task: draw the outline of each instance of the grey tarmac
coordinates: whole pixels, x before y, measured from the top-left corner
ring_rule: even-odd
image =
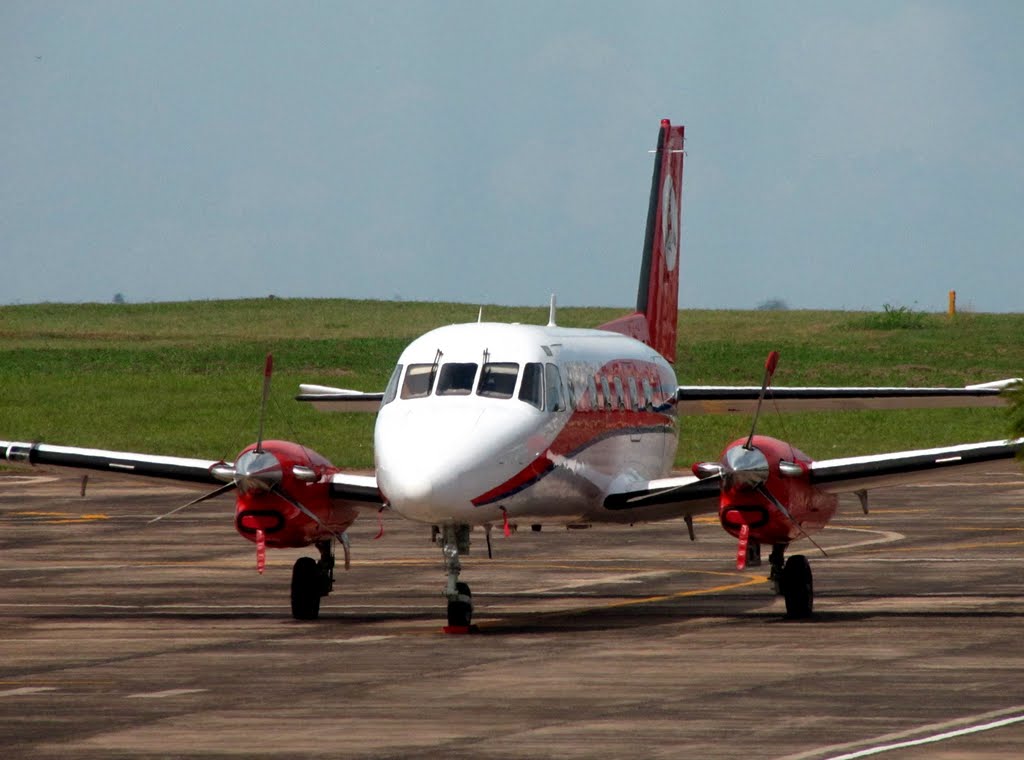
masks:
[[[734,570],[735,542],[712,520],[697,521],[697,542],[690,543],[683,521],[619,528],[519,530],[508,538],[493,531],[494,559],[487,559],[483,533],[478,530],[463,573],[473,590],[479,634],[459,637],[442,634],[444,569],[428,528],[387,515],[382,539],[372,512],[352,528],[353,565],[339,576],[315,623],[292,621],[287,600],[291,566],[300,551],[268,551],[267,572],[257,575],[254,546],[233,531],[231,498],[212,500],[152,526],[146,521],[190,499],[188,490],[94,482],[82,499],[78,481],[57,475],[0,473],[0,751],[5,759],[23,758],[648,758],[1019,758],[1024,754],[1024,477],[1019,468],[940,484],[873,491],[870,514],[863,515],[855,498],[845,501],[833,525],[817,537],[830,556],[826,559],[804,540],[789,551],[808,555],[815,573],[815,617],[789,622],[765,580],[766,567]]]

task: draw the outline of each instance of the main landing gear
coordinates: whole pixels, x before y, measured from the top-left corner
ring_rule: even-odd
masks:
[[[769,579],[776,593],[784,596],[788,619],[803,619],[811,616],[813,609],[813,581],[811,569],[807,558],[803,555],[795,555],[784,561],[784,552],[788,545],[777,544],[773,546],[769,561],[771,568]]]
[[[291,606],[293,617],[298,620],[315,620],[318,616],[321,597],[328,595],[333,588],[334,552],[332,539],[316,542],[316,547],[321,555],[319,561],[309,557],[300,557],[293,566],[291,586]]]
[[[438,527],[435,540],[442,549],[448,581],[443,595],[447,598],[447,625],[445,633],[468,633],[471,629],[473,608],[471,591],[467,584],[458,580],[461,571],[460,554],[468,554],[470,546],[470,526],[462,524],[446,524]]]

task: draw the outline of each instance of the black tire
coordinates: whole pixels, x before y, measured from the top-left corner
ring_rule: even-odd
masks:
[[[471,598],[471,592],[468,584],[459,581],[456,585],[457,593],[465,599],[457,600],[449,600],[447,608],[447,614],[448,626],[453,627],[469,627],[471,624],[473,608]]]
[[[298,620],[314,620],[318,618],[320,602],[321,580],[318,566],[315,560],[309,557],[301,557],[294,563],[291,584],[291,607],[293,617]]]
[[[804,555],[794,555],[787,560],[784,567],[782,577],[782,592],[785,598],[787,617],[791,619],[802,619],[810,617],[813,611],[813,581],[811,569],[808,561]]]

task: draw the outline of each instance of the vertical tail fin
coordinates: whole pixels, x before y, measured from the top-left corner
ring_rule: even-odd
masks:
[[[639,285],[636,312],[605,324],[601,328],[631,336],[651,346],[671,362],[675,362],[678,306],[680,220],[683,162],[684,126],[673,126],[667,120],[662,120],[657,144]]]

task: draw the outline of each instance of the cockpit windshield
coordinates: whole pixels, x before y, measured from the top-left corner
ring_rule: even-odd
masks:
[[[508,362],[502,363],[492,362],[484,365],[476,391],[477,395],[490,398],[507,399],[512,398],[519,370],[519,364]]]
[[[407,369],[401,393],[401,399],[407,399],[425,397],[430,394],[437,368],[437,364],[410,364]]]
[[[478,367],[477,363],[456,363],[452,362],[444,364],[441,368],[440,376],[435,394],[439,396],[448,395],[468,395],[472,391]]]

